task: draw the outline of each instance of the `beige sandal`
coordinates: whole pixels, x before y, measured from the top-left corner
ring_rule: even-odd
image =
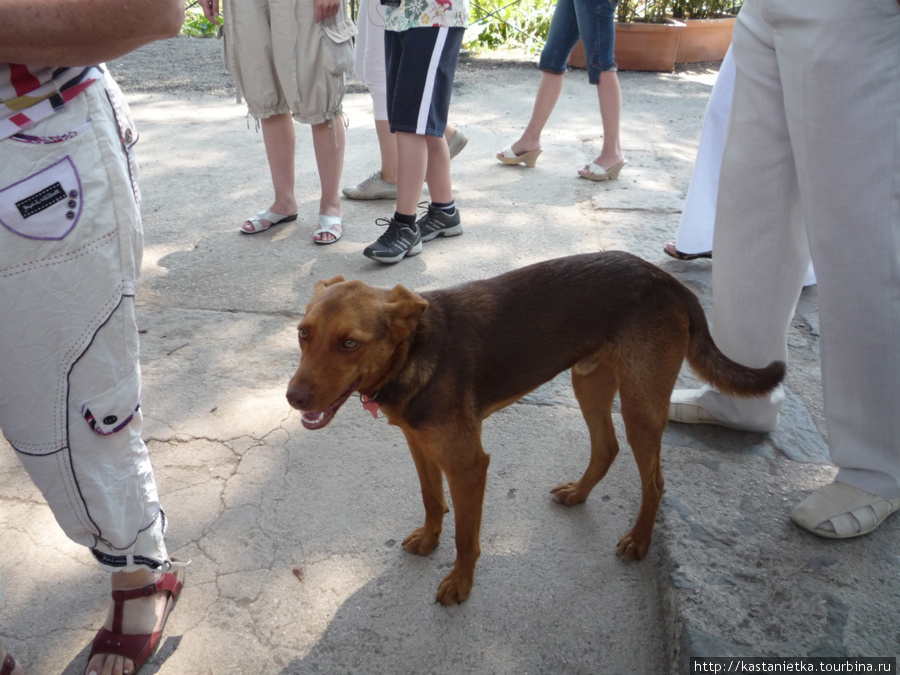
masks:
[[[509,145],[496,155],[497,159],[502,162],[509,165],[517,165],[520,163],[524,163],[526,167],[533,168],[536,164],[538,156],[542,153],[541,149],[534,150],[522,153],[517,155]]]
[[[579,176],[586,179],[594,181],[598,181],[617,180],[620,172],[626,163],[625,159],[607,169],[593,162],[591,162],[578,172]]]
[[[876,528],[890,515],[900,509],[900,497],[890,499],[878,496],[844,483],[833,482],[819,488],[795,507],[791,514],[792,520],[802,528],[820,537],[836,539],[850,538],[867,534]]]

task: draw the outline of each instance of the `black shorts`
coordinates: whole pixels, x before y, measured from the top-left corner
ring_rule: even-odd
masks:
[[[388,118],[392,132],[402,132],[441,137],[445,132],[454,77],[465,28],[431,27],[420,27],[398,32],[385,30]]]

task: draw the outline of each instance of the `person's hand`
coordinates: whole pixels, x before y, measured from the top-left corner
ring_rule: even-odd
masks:
[[[314,0],[314,16],[316,23],[317,23],[330,18],[336,15],[340,8],[340,0]]]
[[[201,8],[206,18],[211,22],[218,25],[222,24],[219,18],[219,0],[198,0],[198,4]]]

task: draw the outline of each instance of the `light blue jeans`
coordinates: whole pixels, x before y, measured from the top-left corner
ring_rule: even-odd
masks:
[[[615,26],[615,16],[618,0],[558,0],[549,30],[547,39],[539,61],[540,70],[558,74],[566,72],[568,56],[580,37],[584,47],[588,68],[589,80],[591,84],[598,84],[601,71],[616,71],[617,67],[614,58]]]

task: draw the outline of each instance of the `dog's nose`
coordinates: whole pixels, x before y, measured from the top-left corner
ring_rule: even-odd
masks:
[[[302,410],[306,407],[311,397],[311,393],[308,387],[302,386],[292,386],[287,389],[286,397],[290,405],[295,409]]]

